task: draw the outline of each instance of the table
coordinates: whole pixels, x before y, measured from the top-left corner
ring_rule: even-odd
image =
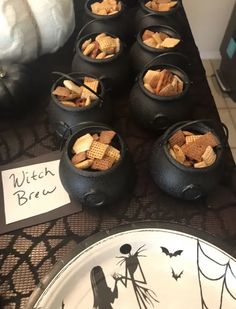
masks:
[[[196,228],[214,235],[231,249],[232,254],[236,255],[236,227],[235,223],[236,211],[236,175],[235,164],[228,148],[224,176],[221,182],[214,192],[207,197],[194,202],[181,201],[166,195],[155,186],[148,173],[148,160],[150,151],[157,136],[140,128],[134,123],[127,107],[127,94],[119,100],[116,109],[116,119],[113,126],[123,136],[133,156],[137,171],[137,183],[131,199],[103,210],[96,212],[85,210],[79,213],[41,224],[11,232],[0,236],[0,307],[9,309],[18,308],[24,308],[34,288],[47,273],[52,269],[53,265],[85,238],[99,231],[112,228],[130,222],[149,220],[159,220],[163,222],[174,222]],[[34,108],[22,119],[16,119],[1,121],[0,126],[0,161],[2,165],[38,156],[58,149],[58,145],[49,122],[47,111],[47,105],[49,101],[49,87],[55,77],[51,76],[50,72],[59,68],[63,71],[68,72],[73,52],[73,47],[75,36],[62,49],[54,55],[45,56],[31,64],[38,90],[35,95]],[[195,59],[192,77],[191,104],[195,104],[193,119],[208,118],[219,119],[216,107],[205,77],[205,73],[187,19],[183,9],[182,17],[186,25],[185,29],[186,53],[189,57]]]

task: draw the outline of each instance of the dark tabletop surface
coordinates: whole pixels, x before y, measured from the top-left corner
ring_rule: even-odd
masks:
[[[205,198],[193,202],[181,201],[167,195],[155,186],[148,173],[148,160],[151,148],[158,135],[148,132],[137,126],[130,115],[127,101],[128,93],[122,93],[117,99],[114,122],[111,126],[120,133],[128,145],[130,151],[133,156],[137,172],[137,183],[131,199],[102,211],[94,212],[83,210],[82,212],[38,225],[17,230],[0,236],[0,282],[1,308],[24,308],[34,288],[47,273],[52,269],[53,265],[85,238],[97,232],[131,222],[150,220],[156,220],[180,223],[211,234],[230,248],[232,254],[236,257],[236,179],[235,166],[229,147],[227,150],[225,172],[221,182],[214,191]],[[32,104],[34,108],[27,113],[24,118],[1,120],[0,125],[0,159],[1,165],[36,157],[57,150],[58,146],[48,119],[47,106],[49,102],[49,89],[56,77],[51,75],[52,70],[59,70],[69,73],[73,50],[74,41],[78,25],[75,34],[65,46],[55,54],[42,57],[30,65],[37,88]],[[217,110],[207,82],[202,64],[184,12],[182,10],[182,17],[185,24],[184,35],[186,54],[194,60],[190,78],[193,83],[191,89],[190,104],[194,104],[193,119],[210,118],[220,121]]]

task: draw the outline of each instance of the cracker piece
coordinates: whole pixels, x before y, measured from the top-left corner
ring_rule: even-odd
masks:
[[[182,130],[179,130],[173,134],[168,141],[171,148],[172,147],[175,145],[178,145],[180,148],[183,144],[184,146],[185,141],[185,137]]]
[[[216,136],[211,132],[208,132],[206,133],[199,138],[197,142],[200,144],[202,144],[206,146],[207,148],[207,146],[211,146],[213,148],[220,144]]]
[[[94,159],[94,161],[91,167],[91,169],[99,170],[103,171],[104,170],[109,170],[107,169],[111,168],[115,161],[115,159],[111,157],[107,156],[104,157],[104,158],[100,160],[101,159]]]
[[[75,93],[79,96],[81,96],[82,90],[82,88],[74,83],[73,81],[69,80],[64,80],[63,82],[64,86]]]
[[[155,77],[156,73],[156,72],[160,72],[160,70],[148,70],[145,74],[143,78],[144,84],[150,84],[150,82],[154,75]]]
[[[156,88],[160,77],[160,73],[161,72],[157,71],[156,72],[152,77],[149,84],[150,84],[150,86],[154,89]]]
[[[168,84],[163,88],[162,88],[158,94],[161,96],[173,96],[178,94],[175,90],[173,86],[171,85],[173,84]]]
[[[91,43],[86,47],[84,51],[82,51],[83,55],[88,56],[89,56],[89,54],[93,51],[95,47],[95,43],[91,42],[93,43]]]
[[[167,70],[165,69],[161,71],[160,74],[157,86],[155,90],[156,94],[160,94],[159,93],[163,86],[164,79],[165,79],[167,74]]]
[[[152,36],[156,33],[150,30],[146,29],[143,33],[142,38],[143,42],[144,41],[148,39],[153,37]]]
[[[154,34],[152,37],[156,42],[158,44],[162,44],[162,40],[160,35],[161,34],[157,32],[155,33]]]
[[[81,48],[83,52],[92,41],[91,37],[90,39],[87,40],[83,42],[83,43],[81,47]]]
[[[169,150],[169,152],[172,158],[174,158],[176,161],[176,156],[174,151],[171,147]]]
[[[161,43],[161,47],[166,48],[172,48],[176,46],[178,43],[179,45],[180,40],[175,38],[167,38]]]
[[[195,163],[194,163],[193,167],[194,165],[194,168],[203,168],[207,167],[206,163],[203,161]]]
[[[169,11],[170,10],[170,6],[169,3],[159,3],[158,6],[158,11],[162,12],[166,11]]]
[[[144,41],[143,42],[144,44],[150,47],[155,48],[156,46],[156,42],[152,37],[148,39],[147,39]]]
[[[205,151],[207,146],[201,145],[202,144],[197,144],[197,141],[194,142],[189,144],[185,144],[182,146],[181,147],[182,150],[186,156],[187,157],[192,160],[198,161],[198,162],[202,161],[202,156]]]
[[[176,157],[176,161],[180,162],[178,163],[183,163],[186,159],[185,155],[181,148],[182,147],[177,146],[179,145],[175,145],[173,146],[173,150],[174,152]]]
[[[177,79],[178,84],[177,82],[177,84],[178,88],[177,86],[178,90],[178,94],[179,93],[183,92],[184,86],[184,82],[176,75],[173,76]]]
[[[89,150],[93,142],[93,137],[88,133],[84,135],[77,139],[72,148],[74,153],[76,154]]]
[[[117,161],[120,159],[120,151],[114,147],[112,146],[108,146],[106,153],[106,155],[113,158]]]
[[[215,162],[216,158],[216,154],[214,150],[211,146],[208,146],[202,156],[202,158],[206,165],[209,166],[213,164]]]
[[[144,87],[149,91],[154,94],[155,94],[155,91],[153,89],[150,85],[151,84],[146,84],[148,83],[144,84]]]
[[[94,139],[90,148],[87,152],[87,158],[94,159],[102,159],[107,151],[108,145],[102,143],[98,141],[94,141]]]
[[[149,2],[146,2],[145,6],[151,9],[152,7],[152,1],[147,1]]]
[[[169,8],[172,8],[177,5],[177,1],[171,1],[169,4]]]
[[[100,134],[100,142],[106,144],[110,144],[113,138],[116,134],[116,132],[107,130],[108,131],[102,131]]]
[[[86,78],[85,76],[84,80],[84,84],[90,88],[94,91],[97,92],[97,90],[99,82],[97,79],[90,78]],[[96,100],[97,98],[97,96],[89,90],[87,88],[83,87],[81,88],[83,88],[81,96],[81,98],[85,98],[89,97],[93,100]]]
[[[190,135],[185,137],[186,139],[186,144],[188,144],[194,142],[199,139],[202,135]]]
[[[88,159],[86,160],[74,165],[76,168],[81,169],[86,169],[92,166],[94,160],[92,159]]]
[[[166,40],[165,39],[169,37],[166,33],[162,32],[159,33],[159,34],[162,41]]]
[[[86,158],[86,153],[85,151],[74,155],[71,160],[72,164],[74,165],[79,163],[85,160]]]
[[[62,97],[66,97],[70,95],[71,91],[70,93],[70,90],[65,87],[59,86],[58,86],[53,90],[52,94],[58,96]]]

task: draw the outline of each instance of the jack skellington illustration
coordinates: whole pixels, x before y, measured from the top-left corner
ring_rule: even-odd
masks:
[[[131,283],[136,297],[136,299],[140,309],[148,309],[148,305],[153,305],[154,302],[158,302],[155,292],[145,286],[147,283],[144,273],[139,260],[140,257],[147,257],[141,254],[144,250],[145,252],[144,245],[137,249],[136,253],[131,254],[132,246],[129,244],[125,244],[120,247],[120,252],[125,255],[116,257],[120,259],[118,263],[120,266],[125,264],[125,276],[119,274],[117,275],[125,287],[127,287],[129,282]],[[141,279],[139,280],[135,277],[138,272],[141,274]]]

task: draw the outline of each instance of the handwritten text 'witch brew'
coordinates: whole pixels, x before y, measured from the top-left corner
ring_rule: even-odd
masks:
[[[46,167],[45,167],[43,171],[38,172],[34,171],[30,174],[26,171],[22,171],[22,175],[17,177],[14,173],[9,176],[9,179],[12,179],[14,188],[22,188],[13,193],[17,198],[19,206],[23,206],[25,204],[29,201],[51,194],[56,190],[56,186],[53,187],[49,189],[44,189],[41,191],[34,190],[36,191],[26,192],[26,191],[25,185],[30,184],[48,176],[55,176],[55,174]]]

